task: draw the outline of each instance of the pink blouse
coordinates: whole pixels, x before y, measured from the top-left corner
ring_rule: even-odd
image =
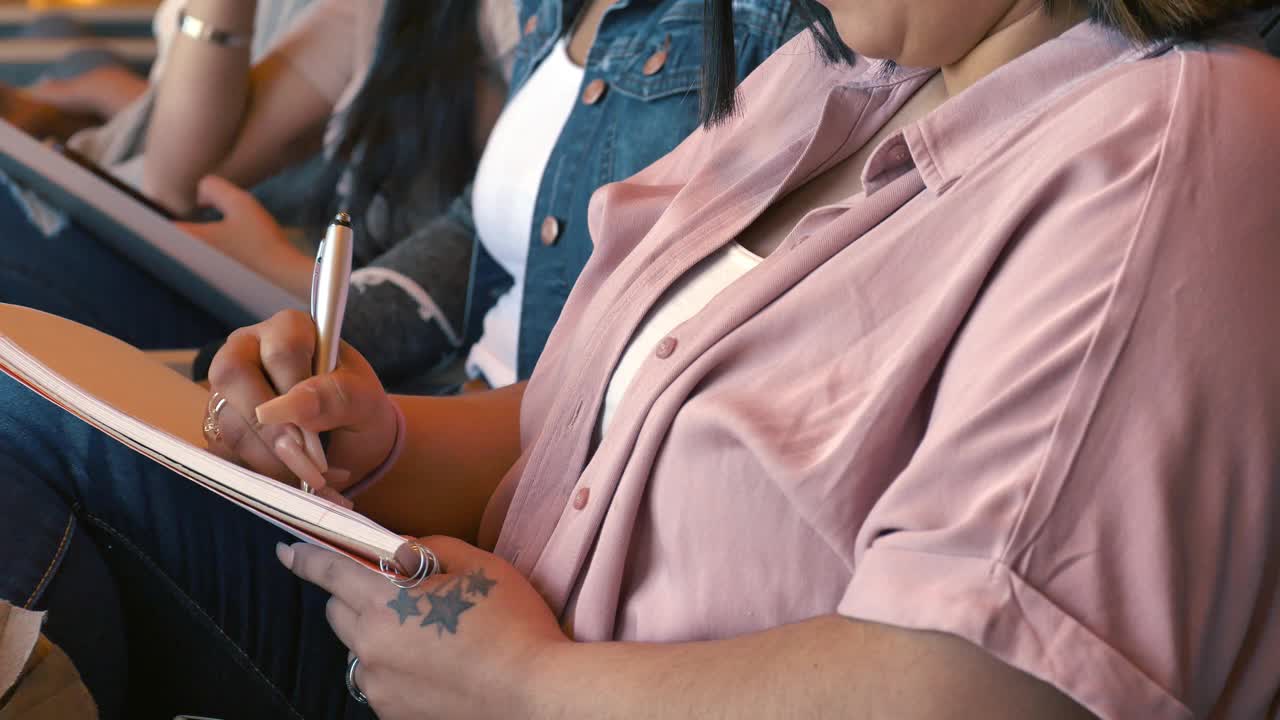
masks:
[[[1277,717],[1280,700],[1280,329],[1274,314],[1280,307],[1280,62],[1243,46],[1134,48],[1108,31],[1085,24],[1007,65],[881,144],[867,162],[864,193],[810,213],[771,256],[658,343],[638,372],[598,450],[591,443],[604,389],[622,350],[657,299],[694,264],[731,240],[773,201],[860,148],[931,72],[824,64],[806,33],[782,49],[743,85],[741,113],[721,128],[697,133],[667,157],[629,180],[600,189],[590,208],[596,251],[571,296],[523,401],[524,456],[505,481],[514,495],[497,551],[528,575],[579,640],[685,641],[739,635],[826,614],[958,635],[1055,686],[1103,718]]]

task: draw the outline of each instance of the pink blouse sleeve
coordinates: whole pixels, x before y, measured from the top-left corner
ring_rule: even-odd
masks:
[[[924,442],[859,532],[857,569],[838,609],[851,618],[960,635],[1004,661],[1055,686],[1103,718],[1263,717],[1274,710],[1269,688],[1241,686],[1232,691],[1233,708],[1215,707],[1246,647],[1276,647],[1275,602],[1259,595],[1280,543],[1280,491],[1275,473],[1280,426],[1280,336],[1273,307],[1280,255],[1269,190],[1276,175],[1275,151],[1258,152],[1252,138],[1267,136],[1256,115],[1235,118],[1214,110],[1219,93],[1244,95],[1251,81],[1241,76],[1233,87],[1210,88],[1202,62],[1151,82],[1178,82],[1162,146],[1141,148],[1143,161],[1117,182],[1133,185],[1055,205],[1029,226],[993,277],[943,366]],[[1137,156],[1125,133],[1112,133],[1097,157]]]

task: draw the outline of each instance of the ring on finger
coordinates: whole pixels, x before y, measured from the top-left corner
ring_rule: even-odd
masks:
[[[219,393],[215,392],[210,396],[209,407],[202,428],[204,433],[207,438],[211,438],[216,442],[221,442],[223,438],[223,433],[219,419],[219,415],[227,403],[227,398],[223,396]]]
[[[346,686],[350,695],[359,703],[366,705],[368,704],[368,698],[358,686],[355,680],[355,671],[360,662],[358,657],[352,656],[347,668],[345,678]]]

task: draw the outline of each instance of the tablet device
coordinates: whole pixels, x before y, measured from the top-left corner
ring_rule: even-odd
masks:
[[[180,219],[166,208],[145,195],[134,187],[123,181],[87,157],[60,142],[56,142],[49,145],[57,152],[78,165],[168,220],[175,221]]]

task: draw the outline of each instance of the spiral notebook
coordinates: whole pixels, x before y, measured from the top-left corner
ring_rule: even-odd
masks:
[[[377,571],[384,564],[391,568],[395,552],[406,540],[355,512],[243,468],[204,450],[200,424],[207,403],[208,391],[124,343],[79,324],[27,308],[0,304],[0,369],[41,396],[141,454],[306,541],[338,551]]]
[[[0,119],[0,170],[62,211],[99,239],[195,304],[233,328],[256,323],[283,309],[306,309],[301,301],[254,271],[189,234],[136,199],[11,124]]]

